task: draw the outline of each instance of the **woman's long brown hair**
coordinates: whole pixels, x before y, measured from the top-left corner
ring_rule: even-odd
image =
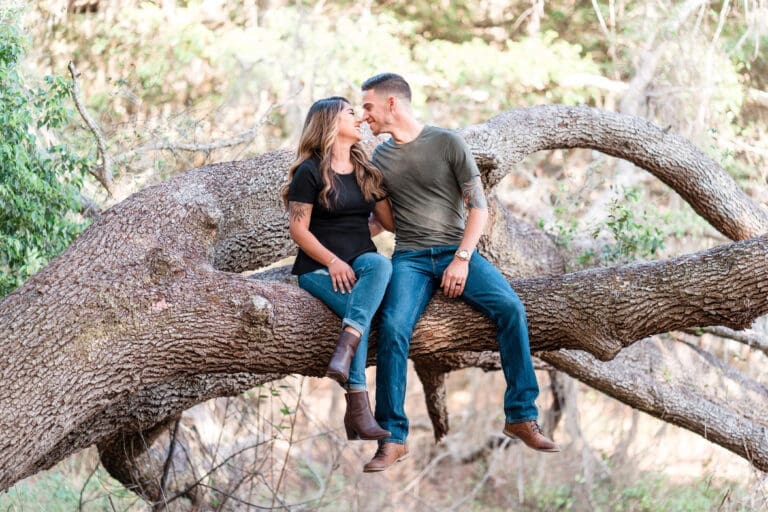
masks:
[[[288,206],[288,191],[296,170],[303,162],[314,157],[319,158],[320,162],[319,166],[323,187],[319,195],[319,203],[327,209],[333,209],[337,194],[334,176],[331,166],[333,144],[338,133],[338,116],[349,103],[345,98],[336,96],[318,100],[311,107],[306,118],[297,150],[297,157],[288,172],[288,182],[281,187],[280,193],[286,207]],[[356,181],[366,201],[371,201],[384,196],[383,179],[379,170],[369,162],[360,143],[354,143],[350,150]]]

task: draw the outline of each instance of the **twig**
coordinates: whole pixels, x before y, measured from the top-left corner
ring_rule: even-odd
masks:
[[[474,498],[491,476],[491,472],[494,468],[497,456],[492,456],[491,460],[483,476],[480,480],[467,495],[460,499],[449,508],[448,511],[455,511],[461,507],[469,500]],[[502,445],[502,449],[507,446],[506,445]]]
[[[84,492],[89,482],[98,469],[99,464],[97,463],[92,470],[81,488],[79,497],[78,510],[82,512]]]
[[[172,463],[180,421],[180,418],[177,418],[174,423],[174,427],[170,437],[167,457],[164,463],[163,471],[160,482],[160,487],[161,495],[165,498],[165,489],[170,468]]]
[[[222,461],[222,462],[213,467],[206,473],[200,477],[194,482],[181,491],[168,498],[165,502],[169,504],[179,498],[184,496],[188,493],[195,487],[201,484],[204,479],[226,464],[237,456],[249,450],[257,448],[262,445],[271,442],[271,440],[267,440],[248,446],[233,453]]]
[[[112,161],[108,154],[105,140],[101,131],[96,123],[87,111],[80,96],[80,90],[77,78],[79,75],[75,67],[74,62],[70,61],[68,66],[73,82],[72,94],[77,110],[96,139],[97,144],[102,160],[102,165],[91,169],[90,172],[102,185],[107,191],[111,198],[113,195],[113,182]]]
[[[421,481],[423,477],[427,475],[431,470],[434,467],[442,460],[450,456],[450,453],[446,451],[438,455],[415,477],[413,479],[410,483],[398,492],[395,496],[392,501],[397,502],[402,496],[406,494]]]
[[[176,156],[176,151],[207,153],[208,154],[215,150],[239,145],[248,143],[252,141],[267,121],[270,113],[277,108],[283,105],[283,103],[275,103],[269,107],[253,127],[247,130],[243,131],[231,138],[206,143],[198,144],[166,141],[154,141],[125,152],[115,160],[118,164],[131,159],[137,154],[149,151],[171,151]]]
[[[278,497],[279,490],[285,474],[291,449],[294,443],[295,425],[298,414],[298,406],[301,400],[302,392],[303,391],[304,377],[302,376],[300,381],[298,394],[296,400],[296,406],[290,422],[290,435],[288,441],[288,447],[286,451],[277,484],[276,484],[273,496],[273,501],[272,505],[273,508]]]
[[[591,0],[592,5],[598,19],[601,29],[606,37],[606,38],[610,39],[611,35],[601,11],[599,6],[596,0]]]

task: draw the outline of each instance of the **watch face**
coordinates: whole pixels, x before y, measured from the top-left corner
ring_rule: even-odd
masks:
[[[465,260],[469,260],[470,256],[468,251],[466,250],[459,250],[457,253],[457,255],[460,259]]]

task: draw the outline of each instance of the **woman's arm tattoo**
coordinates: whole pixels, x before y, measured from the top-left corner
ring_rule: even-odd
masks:
[[[289,204],[289,215],[291,221],[300,221],[307,216],[311,215],[312,205],[307,203],[295,202],[291,201]]]
[[[469,181],[465,182],[462,187],[462,194],[465,205],[468,209],[476,208],[481,209],[487,209],[487,203],[480,177],[474,177]]]

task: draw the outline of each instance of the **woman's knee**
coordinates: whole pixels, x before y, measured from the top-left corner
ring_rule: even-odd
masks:
[[[388,281],[392,273],[392,265],[390,260],[384,256],[377,253],[367,253],[357,258],[361,260],[359,272],[370,272]]]

